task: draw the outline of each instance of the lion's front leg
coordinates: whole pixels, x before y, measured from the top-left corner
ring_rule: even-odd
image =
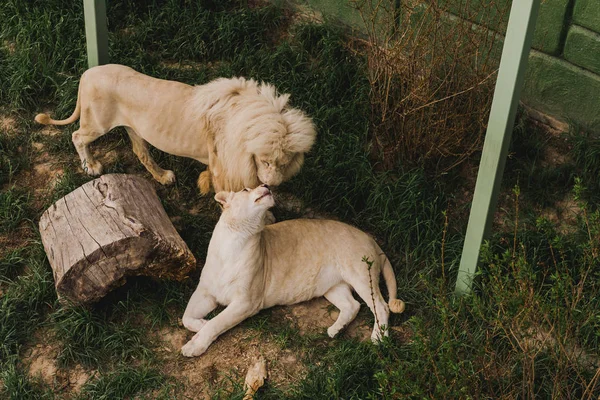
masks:
[[[194,335],[192,339],[185,345],[181,349],[182,355],[188,357],[199,356],[203,354],[219,335],[237,325],[244,320],[258,312],[257,307],[253,304],[249,303],[245,298],[241,300],[235,300],[218,315],[205,323],[200,331]]]

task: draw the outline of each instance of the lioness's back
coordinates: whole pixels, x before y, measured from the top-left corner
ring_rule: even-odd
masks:
[[[373,238],[364,232],[350,225],[338,221],[315,219],[295,219],[281,222],[264,227],[263,235],[266,245],[267,252],[275,254],[279,257],[297,257],[307,262],[323,262],[331,257],[348,257],[354,259],[360,254],[359,262],[363,256],[374,258],[380,250]]]

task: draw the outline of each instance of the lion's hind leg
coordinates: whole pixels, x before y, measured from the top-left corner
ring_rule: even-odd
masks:
[[[328,335],[333,338],[352,321],[355,319],[360,307],[359,302],[355,300],[352,294],[351,289],[348,284],[342,283],[337,285],[336,285],[324,294],[324,297],[340,310],[339,316],[335,322],[327,331]]]
[[[375,343],[380,342],[383,336],[389,336],[389,331],[388,327],[389,319],[389,307],[383,298],[379,286],[379,279],[380,271],[378,265],[374,264],[371,269],[363,262],[361,262],[360,269],[352,269],[360,273],[348,274],[345,278],[352,287],[365,302],[369,307],[375,318],[371,340]]]
[[[81,128],[72,133],[72,141],[77,151],[81,161],[82,167],[87,174],[94,176],[100,175],[102,172],[102,164],[94,159],[89,150],[89,144],[105,133],[104,131],[100,133],[80,126]]]
[[[156,163],[149,152],[147,142],[138,135],[137,135],[133,129],[127,127],[126,129],[131,140],[134,152],[144,166],[152,175],[157,181],[164,185],[168,185],[175,182],[175,174],[170,170],[164,170]]]

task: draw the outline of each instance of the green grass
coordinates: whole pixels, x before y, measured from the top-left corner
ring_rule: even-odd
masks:
[[[26,136],[23,135],[13,134],[5,130],[0,128],[0,185],[10,184],[17,173],[28,167],[29,161],[29,145]]]
[[[3,293],[0,299],[0,365],[18,353],[20,346],[30,339],[34,331],[45,321],[47,314],[51,309],[56,298],[54,291],[52,278],[43,249],[38,245],[27,260],[27,271],[2,286]]]
[[[14,188],[14,187],[0,192],[0,233],[6,233],[14,231],[24,220],[28,213],[29,196],[21,190]]]
[[[463,199],[465,177],[458,171],[434,180],[431,171],[401,167],[385,172],[370,159],[370,89],[363,59],[350,49],[343,31],[328,24],[303,23],[290,26],[287,13],[274,6],[247,8],[240,2],[169,0],[114,0],[108,6],[111,61],[126,64],[153,76],[199,85],[219,76],[240,75],[273,83],[314,119],[319,136],[299,175],[279,189],[300,198],[307,207],[354,224],[374,235],[394,264],[401,298],[409,305],[405,314],[393,316],[391,323],[411,332],[409,341],[394,338],[377,347],[343,336],[332,341],[322,334],[301,335],[296,327],[267,310],[243,323],[243,328],[254,330],[262,339],[302,354],[309,375],[290,388],[268,383],[256,398],[272,399],[465,398],[530,397],[531,391],[539,397],[598,397],[600,388],[592,379],[594,370],[574,360],[558,346],[523,349],[525,334],[531,326],[553,332],[559,344],[577,346],[596,358],[600,328],[596,242],[598,235],[599,142],[594,136],[576,132],[564,138],[570,161],[561,165],[544,165],[545,150],[550,143],[547,135],[523,122],[516,126],[503,193],[504,221],[486,246],[473,297],[455,298],[452,292],[466,221],[452,217],[466,214],[469,199]],[[53,332],[61,369],[79,364],[98,371],[78,397],[89,399],[128,398],[181,398],[184,385],[165,377],[153,334],[161,327],[175,327],[198,280],[198,270],[186,283],[161,282],[135,277],[93,307],[73,307],[57,303],[51,271],[38,237],[23,227],[35,226],[45,207],[91,179],[79,171],[70,137],[76,125],[61,128],[59,136],[42,136],[31,118],[46,109],[59,118],[70,115],[75,105],[78,81],[86,66],[81,2],[4,0],[0,6],[0,104],[17,119],[16,132],[0,132],[0,236],[27,235],[27,247],[1,249],[0,268],[0,397],[25,398],[63,397],[27,375],[23,349],[34,343],[37,330]],[[177,173],[177,185],[157,188],[160,199],[184,240],[199,260],[203,260],[219,210],[212,199],[199,197],[194,183],[204,167],[196,162],[152,150],[158,164]],[[42,141],[51,155],[60,159],[65,171],[48,198],[40,199],[20,183],[21,172],[31,168],[33,139]],[[572,194],[575,185],[577,199],[586,208],[570,231],[562,232],[537,212]],[[214,398],[243,398],[239,372],[220,371],[230,377],[212,388]],[[105,166],[107,172],[130,172],[150,177],[135,158],[119,155],[117,161]],[[129,141],[121,131],[110,133],[92,145],[92,149],[130,149]],[[519,212],[506,196],[518,181],[521,191]],[[278,218],[289,218],[294,214],[276,209]],[[360,316],[369,321],[372,317],[363,305]],[[31,209],[33,201],[43,200],[41,209]]]
[[[148,366],[133,367],[125,365],[121,365],[116,368],[116,370],[86,384],[78,398],[82,399],[113,399],[118,400],[132,398],[135,394],[135,398],[164,398],[166,399],[174,383],[169,382],[169,379],[156,370]]]
[[[147,345],[148,340],[145,329],[132,323],[126,316],[121,320],[114,321],[111,313],[111,317],[105,316],[103,312],[94,312],[81,307],[61,307],[52,316],[56,339],[62,343],[62,347],[57,359],[61,365],[73,365],[78,363],[88,367],[101,368],[109,361],[113,362],[117,360],[130,361],[137,358],[151,357],[151,351]]]
[[[0,380],[4,383],[0,390],[0,394],[4,398],[12,400],[31,399],[54,399],[55,397],[50,388],[44,388],[42,383],[30,378],[26,371],[20,366],[16,357],[12,357],[9,361],[2,364],[3,367],[0,371]]]

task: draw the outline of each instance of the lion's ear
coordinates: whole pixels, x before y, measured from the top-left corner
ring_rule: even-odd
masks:
[[[217,202],[221,204],[221,206],[225,208],[229,205],[228,203],[233,195],[233,192],[226,191],[222,191],[218,193],[217,193],[214,198]]]

